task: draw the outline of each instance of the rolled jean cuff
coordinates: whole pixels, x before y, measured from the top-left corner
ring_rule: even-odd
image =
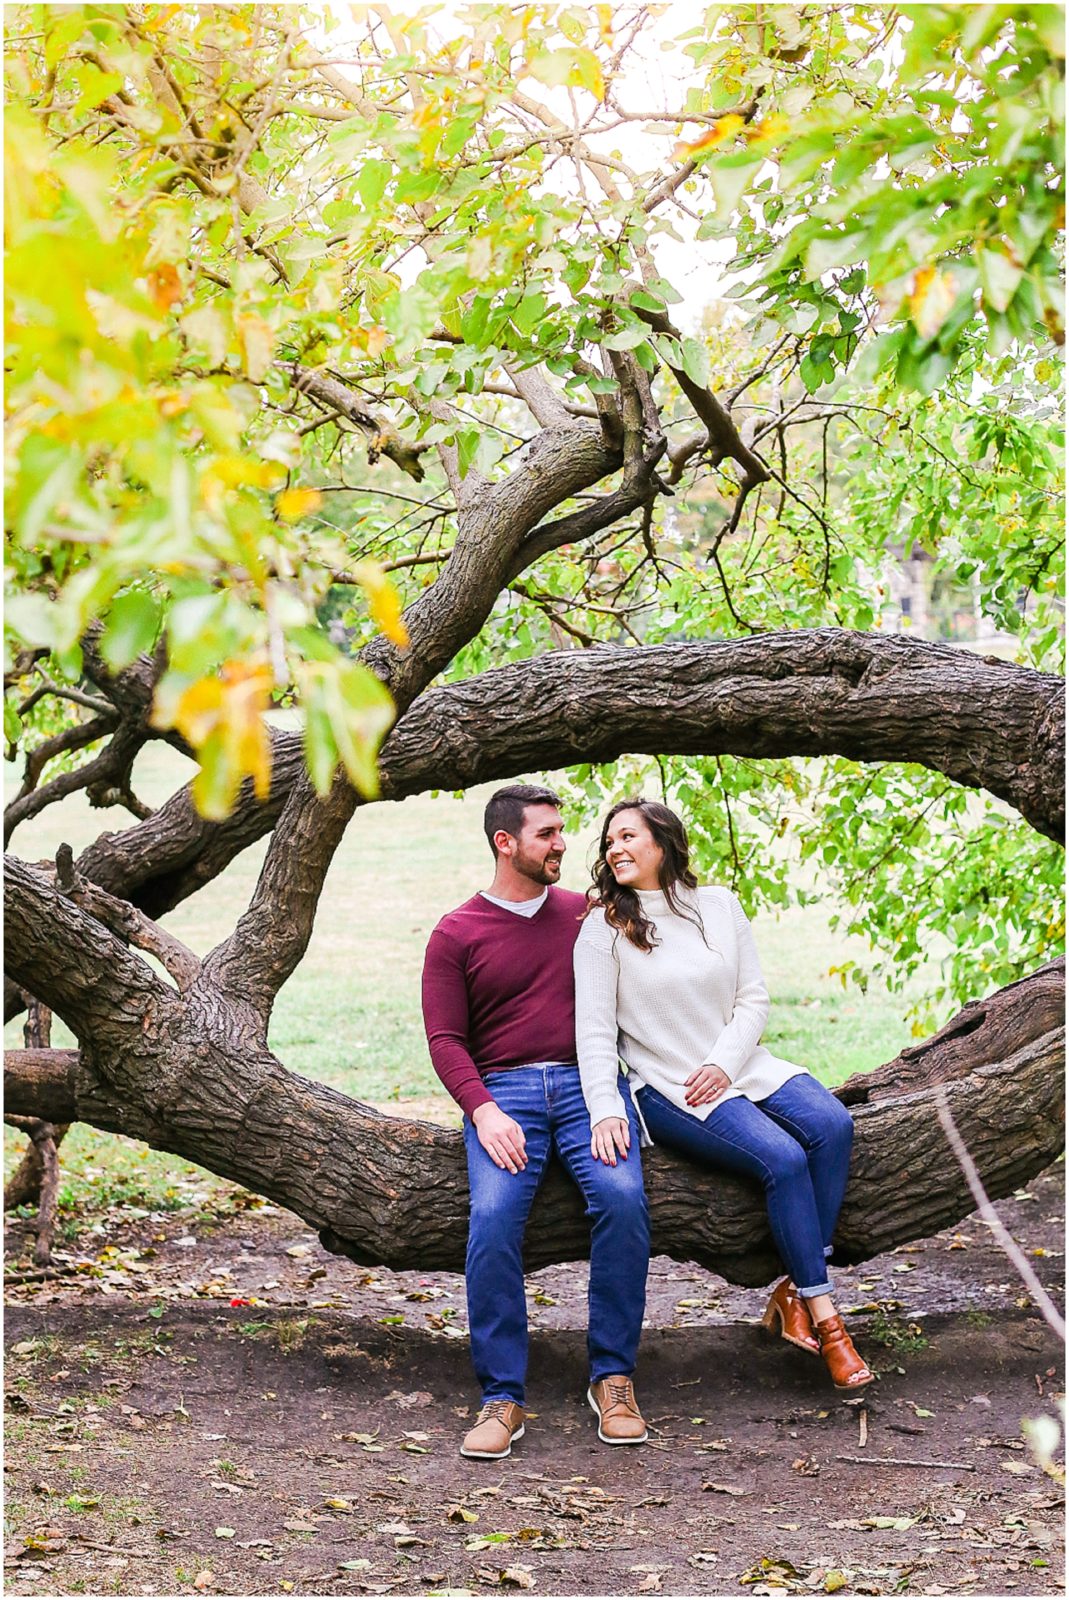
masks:
[[[834,1252],[834,1248],[831,1244],[824,1247],[824,1255],[825,1259],[830,1259]]]
[[[826,1280],[824,1283],[814,1286],[798,1286],[797,1293],[804,1298],[813,1298],[820,1295],[831,1295],[833,1287],[831,1282]]]

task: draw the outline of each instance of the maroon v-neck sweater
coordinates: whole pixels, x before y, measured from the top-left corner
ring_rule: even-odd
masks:
[[[583,895],[551,886],[544,904],[532,918],[500,908],[478,894],[440,921],[428,942],[423,973],[423,1013],[432,1062],[442,1082],[467,1115],[494,1098],[482,1081],[485,1073],[535,1062],[576,1062],[573,951],[586,902]]]

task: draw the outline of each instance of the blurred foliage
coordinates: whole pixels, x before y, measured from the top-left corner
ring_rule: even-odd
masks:
[[[404,649],[403,609],[433,583],[450,551],[457,516],[438,452],[455,451],[459,473],[499,481],[534,430],[504,370],[541,366],[580,414],[616,387],[604,352],[627,353],[647,372],[673,450],[693,434],[696,419],[671,367],[718,392],[774,477],[743,501],[732,464],[686,454],[652,517],[548,553],[517,580],[447,672],[454,678],[553,648],[731,636],[772,627],[900,627],[895,578],[910,559],[975,619],[996,625],[1007,657],[1058,671],[1062,641],[1059,231],[1062,227],[1063,15],[1061,6],[712,5],[689,31],[669,7],[486,4],[398,15],[386,7],[21,5],[6,7],[8,661],[36,646],[59,685],[78,683],[86,624],[103,619],[102,654],[115,671],[160,646],[167,652],[154,715],[199,752],[198,804],[225,816],[243,778],[270,783],[269,706],[300,708],[312,781],[325,790],[339,762],[366,793],[391,709],[387,693],[353,655],[379,631]],[[687,812],[705,871],[727,871],[753,905],[816,893],[836,893],[892,983],[930,939],[949,938],[947,996],[974,992],[977,968],[995,984],[1058,947],[1053,849],[993,803],[944,789],[929,773],[724,760],[664,763],[664,782]],[[55,703],[43,698],[20,717],[36,679],[22,671],[5,702],[8,745],[29,751],[54,729]],[[344,416],[308,399],[297,370],[342,380],[355,406]],[[624,768],[576,777],[590,807],[632,777]],[[705,306],[694,302],[693,263],[710,263]],[[680,335],[652,331],[646,317],[666,313]]]

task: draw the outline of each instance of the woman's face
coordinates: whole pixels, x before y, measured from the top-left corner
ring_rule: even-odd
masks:
[[[632,808],[620,812],[612,818],[607,831],[605,845],[605,858],[617,882],[621,885],[637,890],[655,890],[659,888],[659,871],[664,858],[664,851],[656,842],[642,813]]]

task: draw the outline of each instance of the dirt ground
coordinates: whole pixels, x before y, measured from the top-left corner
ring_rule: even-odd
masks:
[[[816,1360],[768,1338],[755,1325],[765,1297],[663,1257],[654,1262],[637,1390],[652,1428],[648,1447],[616,1451],[599,1444],[584,1393],[585,1264],[546,1269],[529,1279],[532,1344],[527,1435],[505,1463],[465,1462],[456,1447],[477,1403],[467,1356],[462,1278],[369,1270],[327,1255],[300,1220],[240,1192],[199,1194],[192,1177],[188,1208],[155,1214],[121,1206],[56,1257],[60,1278],[8,1284],[6,1318],[6,1587],[8,1594],[487,1594],[495,1590],[574,1595],[807,1593],[1043,1595],[1062,1592],[1062,1492],[1022,1441],[1021,1418],[1057,1414],[1064,1354],[985,1228],[972,1218],[958,1229],[838,1274],[838,1296],[879,1379],[862,1404],[837,1397]],[[1051,1292],[1063,1296],[1064,1169],[1059,1163],[999,1210]],[[15,1219],[8,1228],[8,1279],[23,1276],[32,1242],[26,1221]]]

